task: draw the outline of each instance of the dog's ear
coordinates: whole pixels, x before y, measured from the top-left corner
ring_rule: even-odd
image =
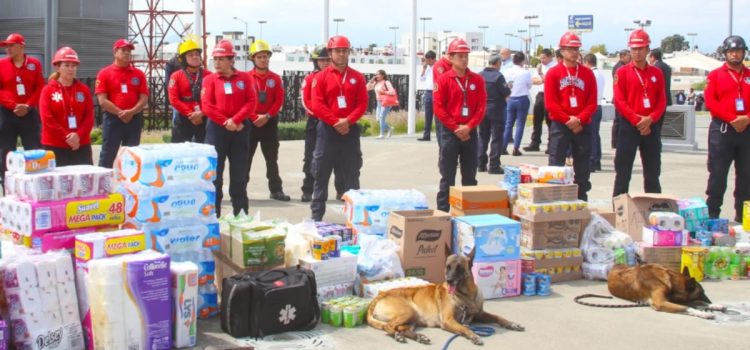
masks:
[[[685,266],[682,271],[682,273],[686,278],[690,279],[691,277],[690,272],[687,266]]]
[[[476,251],[476,246],[474,246],[471,251],[467,256],[469,269],[470,270],[472,269]]]

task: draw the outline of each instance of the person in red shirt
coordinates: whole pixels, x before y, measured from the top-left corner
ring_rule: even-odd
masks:
[[[114,63],[99,71],[95,85],[95,94],[103,111],[102,122],[102,145],[99,160],[99,166],[108,168],[112,167],[120,146],[136,146],[140,144],[140,139],[144,121],[142,111],[146,106],[149,92],[146,78],[143,72],[131,64],[133,44],[124,39],[119,39],[113,44]]]
[[[19,135],[24,149],[29,150],[41,148],[40,139],[40,122],[38,110],[39,99],[41,91],[45,84],[41,63],[36,59],[25,54],[25,39],[21,34],[11,33],[5,41],[0,41],[0,47],[6,47],[7,54],[5,58],[0,59],[0,188],[3,184],[6,168],[5,156],[10,152],[15,151]]]
[[[330,64],[330,59],[326,46],[318,46],[312,53],[310,59],[313,63],[313,71],[306,76],[301,85],[301,89],[302,103],[308,117],[306,125],[303,165],[303,172],[305,175],[301,189],[302,193],[301,202],[311,202],[314,183],[314,176],[312,169],[313,152],[316,144],[317,128],[318,120],[313,114],[311,110],[312,100],[312,82],[315,76],[318,72],[327,68]],[[344,191],[344,183],[341,171],[341,166],[336,166],[333,171],[335,178],[334,183],[337,194],[336,199],[341,201]]]
[[[235,55],[232,42],[228,40],[221,40],[216,46],[212,53],[214,60],[215,73],[204,78],[201,94],[201,105],[209,119],[206,126],[206,143],[214,146],[217,152],[217,176],[214,182],[216,190],[216,208],[217,216],[221,216],[221,204],[223,197],[222,189],[224,177],[225,160],[229,159],[229,190],[234,216],[243,211],[247,213],[249,209],[249,202],[247,192],[248,176],[247,178],[250,125],[250,116],[255,114],[257,99],[256,90],[251,86],[254,82],[248,73],[239,71],[234,67]]]
[[[746,40],[739,36],[729,36],[724,40],[721,50],[726,59],[726,63],[708,74],[705,94],[706,105],[712,116],[712,120],[709,127],[708,166],[709,176],[706,192],[709,217],[718,219],[727,185],[727,178],[731,164],[734,162],[736,174],[734,195],[735,221],[741,222],[744,202],[750,200],[750,121],[750,69],[744,66],[743,60],[747,52]]]
[[[452,65],[448,54],[443,54],[440,59],[436,61],[434,65],[432,70],[433,76],[433,84],[436,85],[439,78],[444,74],[452,70]],[[439,118],[435,118],[435,126],[438,148],[442,147],[441,146],[442,140],[441,133],[443,130],[443,126]],[[435,106],[434,98],[434,86],[433,89],[433,97],[432,101],[433,105],[433,114]]]
[[[649,52],[650,39],[647,33],[641,29],[637,29],[630,34],[629,45],[632,61],[618,70],[614,80],[614,101],[615,107],[623,120],[619,124],[615,158],[615,167],[616,175],[614,184],[613,197],[624,193],[628,193],[636,152],[640,150],[643,167],[645,193],[661,193],[660,174],[662,145],[661,140],[661,125],[659,121],[666,108],[666,99],[663,74],[660,69],[647,64],[646,57]]]
[[[178,48],[178,58],[181,68],[169,76],[168,95],[169,101],[173,109],[172,143],[192,142],[203,143],[205,139],[206,127],[206,117],[200,106],[200,95],[203,79],[211,73],[203,69],[201,56],[202,50],[194,40],[188,39],[181,43]]]
[[[76,79],[77,69],[80,63],[77,53],[71,47],[63,47],[56,52],[52,61],[56,71],[50,77],[47,85],[42,89],[40,99],[40,115],[42,122],[42,131],[41,142],[45,149],[54,151],[57,166],[78,165],[93,165],[92,150],[90,142],[90,134],[94,124],[94,112],[92,96],[88,86]]]
[[[249,135],[250,145],[248,164],[248,179],[252,165],[252,161],[259,143],[266,163],[266,174],[271,199],[282,201],[289,201],[290,197],[283,192],[282,181],[279,174],[278,161],[279,144],[278,129],[278,114],[284,102],[284,90],[281,77],[269,69],[269,61],[272,55],[271,46],[264,40],[257,40],[250,46],[250,54],[253,61],[254,67],[249,73],[253,79],[258,98],[258,104],[255,113],[250,117],[252,122]]]
[[[551,123],[549,129],[550,135],[548,164],[552,166],[565,166],[568,149],[572,150],[575,182],[578,186],[578,199],[587,200],[587,192],[591,189],[590,176],[590,164],[592,132],[590,125],[597,106],[597,84],[593,71],[578,62],[580,56],[579,51],[582,44],[580,38],[574,32],[567,32],[561,38],[559,44],[563,58],[563,62],[549,69],[544,80],[544,101]]]
[[[437,208],[445,212],[449,212],[449,188],[455,185],[456,170],[460,158],[462,185],[467,186],[477,185],[476,175],[478,167],[478,138],[477,127],[484,119],[487,99],[485,83],[482,77],[468,69],[468,55],[471,50],[466,42],[459,38],[454,40],[449,44],[447,52],[453,67],[438,78],[433,92],[435,115],[443,123],[442,142],[440,147],[439,168],[441,176],[437,198]]]
[[[329,182],[332,171],[337,166],[341,166],[346,190],[359,189],[359,178],[362,165],[362,156],[360,144],[360,129],[357,122],[367,110],[368,98],[365,79],[362,74],[348,66],[351,44],[347,37],[338,35],[330,38],[326,47],[331,57],[332,65],[316,74],[312,83],[312,112],[320,121],[317,126],[317,136],[312,167],[315,179],[311,210],[313,220],[321,221],[325,213]]]

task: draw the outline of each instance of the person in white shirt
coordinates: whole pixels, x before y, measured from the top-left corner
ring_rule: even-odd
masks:
[[[588,54],[583,57],[583,64],[592,70],[596,79],[597,85],[597,99],[598,103],[596,111],[593,115],[591,124],[592,144],[591,142],[592,149],[590,161],[590,172],[602,171],[601,164],[602,151],[601,146],[601,138],[599,132],[602,119],[602,108],[601,106],[603,97],[605,82],[605,78],[603,73],[597,69],[597,60],[595,54]]]
[[[539,85],[539,90],[536,96],[533,108],[533,130],[530,143],[528,146],[523,148],[524,151],[540,151],[541,139],[543,126],[543,122],[546,123],[549,131],[550,121],[544,103],[544,78],[548,70],[558,64],[557,63],[553,56],[553,52],[549,49],[543,49],[540,55],[540,59],[541,63],[538,66],[532,79],[533,85]]]
[[[506,70],[504,74],[511,90],[510,98],[508,100],[503,143],[504,147],[503,155],[508,155],[507,146],[510,142],[511,135],[513,131],[513,126],[516,125],[516,129],[513,138],[514,149],[512,155],[517,156],[523,155],[519,149],[521,142],[528,113],[530,104],[529,95],[529,91],[532,86],[531,73],[522,67],[525,60],[525,54],[518,52],[513,55],[513,67]]]
[[[511,52],[508,48],[504,48],[500,50],[501,64],[500,72],[504,74],[505,76],[505,72],[509,69],[513,67],[513,61],[511,57]]]
[[[436,59],[436,53],[431,50],[426,52],[423,61],[422,72],[419,79],[420,87],[422,91],[422,99],[423,109],[425,116],[425,122],[423,136],[417,139],[419,141],[430,141],[431,137],[432,124],[433,120],[433,103],[432,94],[434,85],[433,76],[433,69]]]

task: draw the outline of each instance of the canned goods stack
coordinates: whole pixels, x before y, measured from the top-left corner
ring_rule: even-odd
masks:
[[[541,273],[523,273],[523,295],[528,296],[549,296],[551,293],[551,284],[552,280],[550,275]]]
[[[321,323],[330,325],[334,327],[338,327],[353,328],[360,325],[364,325],[368,308],[371,300],[352,296],[348,296],[323,302],[321,305]]]

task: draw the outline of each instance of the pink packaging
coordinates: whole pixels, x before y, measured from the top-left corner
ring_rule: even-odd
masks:
[[[475,282],[481,291],[485,299],[503,298],[521,295],[521,260],[506,260],[506,261],[484,262],[474,262],[472,272]]]
[[[125,219],[123,195],[115,193],[105,196],[45,202],[29,202],[3,198],[3,225],[12,230],[28,236],[34,234],[94,227],[106,225],[120,225]]]
[[[38,250],[44,253],[53,250],[65,250],[72,253],[75,247],[75,240],[76,236],[90,233],[112,231],[119,229],[114,225],[107,225],[105,226],[88,228],[82,229],[34,234],[31,235],[31,248]]]
[[[644,245],[647,246],[683,246],[688,235],[687,235],[682,231],[664,230],[660,230],[654,227],[644,227],[642,236]]]

